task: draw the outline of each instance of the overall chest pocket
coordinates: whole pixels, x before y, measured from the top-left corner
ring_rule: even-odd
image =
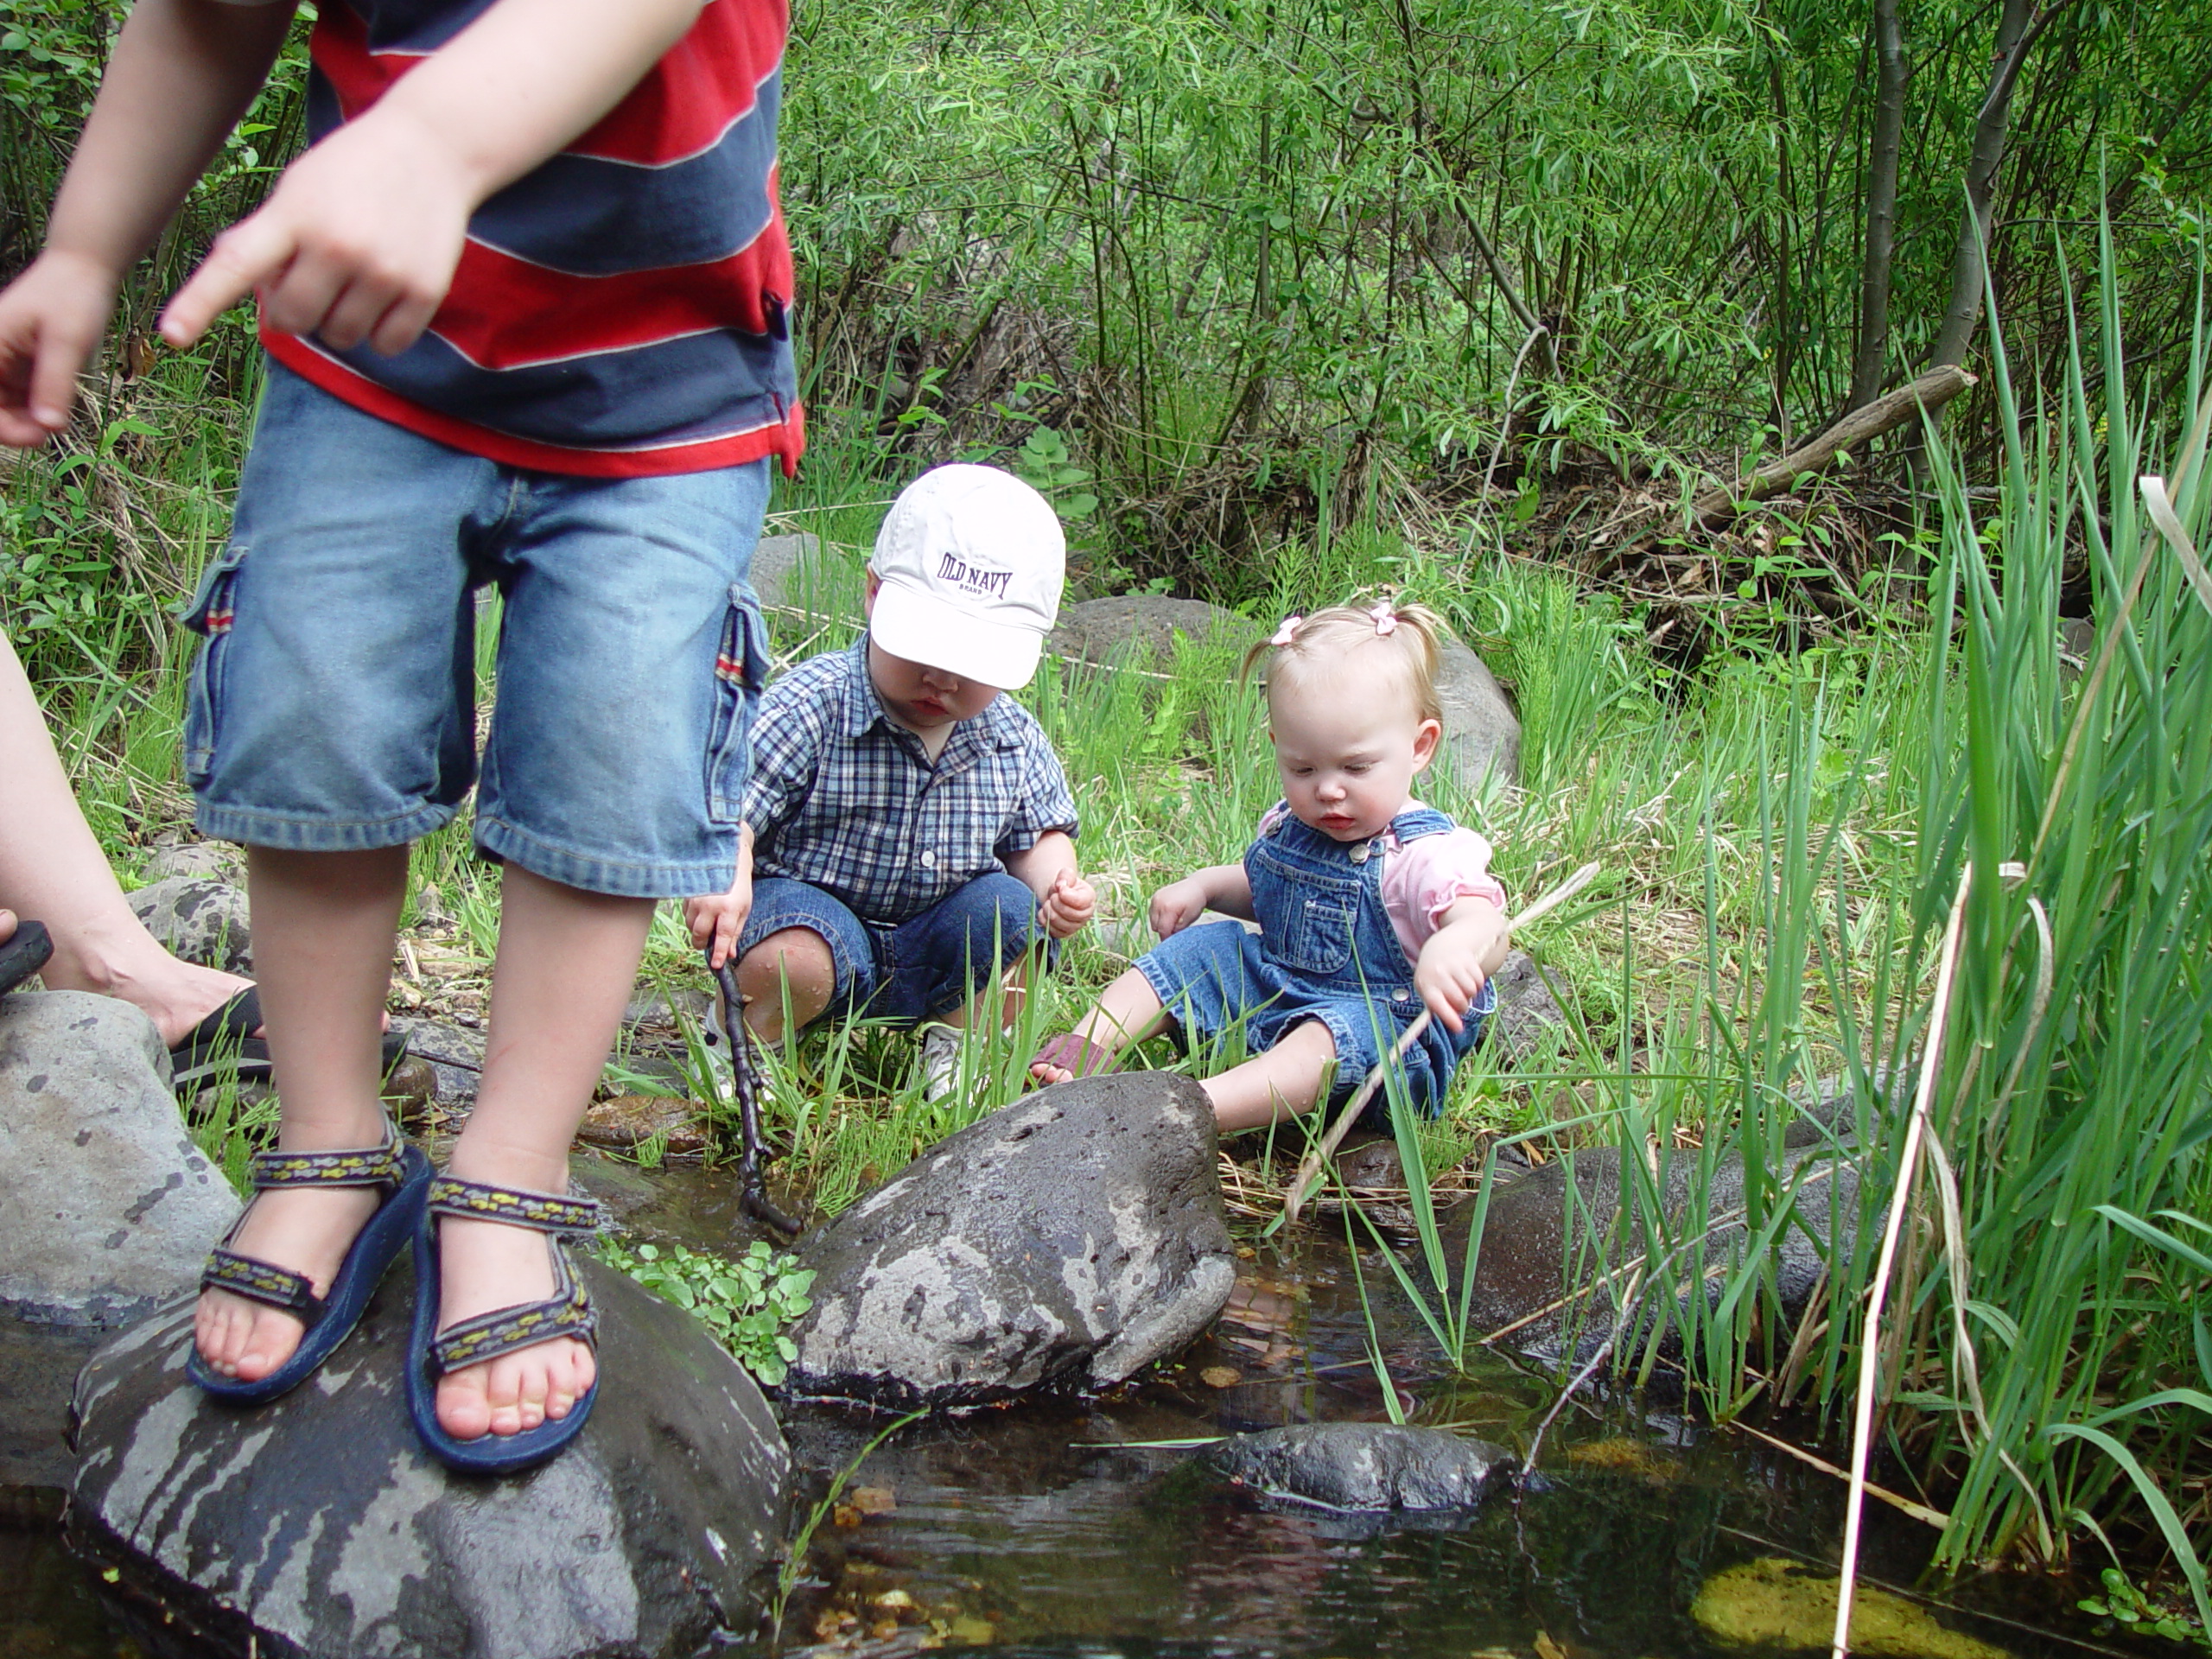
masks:
[[[1281,860],[1261,845],[1251,851],[1249,864],[1255,907],[1268,950],[1287,967],[1305,973],[1333,974],[1342,970],[1351,958],[1363,884],[1359,877],[1323,874]]]

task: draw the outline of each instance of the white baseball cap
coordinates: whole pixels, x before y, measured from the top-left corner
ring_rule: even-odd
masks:
[[[1034,675],[1046,633],[1055,625],[1065,577],[1065,546],[1061,524],[1051,505],[1036,490],[1005,471],[982,465],[955,463],[935,467],[908,486],[895,500],[879,532],[870,567],[880,582],[868,626],[874,639],[891,654],[1007,690],[1025,686]]]

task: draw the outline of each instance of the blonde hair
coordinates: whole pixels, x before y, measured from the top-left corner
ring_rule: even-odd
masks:
[[[1442,710],[1437,689],[1443,620],[1427,607],[1385,600],[1366,609],[1348,604],[1287,619],[1274,636],[1250,647],[1242,670],[1246,677],[1264,658],[1268,664],[1263,683],[1271,702],[1276,688],[1301,686],[1325,668],[1351,665],[1377,669],[1403,686],[1411,696],[1419,719],[1442,721]]]

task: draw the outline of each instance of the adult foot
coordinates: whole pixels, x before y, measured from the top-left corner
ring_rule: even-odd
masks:
[[[435,1408],[440,1426],[457,1440],[517,1433],[567,1416],[595,1378],[594,1356],[588,1344],[563,1337],[446,1374],[438,1382]],[[491,1312],[543,1300],[556,1291],[550,1241],[543,1232],[495,1222],[467,1220],[449,1214],[436,1217],[441,1274],[440,1334],[462,1321]]]
[[[316,1296],[326,1296],[356,1236],[380,1205],[382,1195],[377,1187],[272,1187],[257,1193],[229,1247],[236,1253],[308,1275]],[[215,1289],[203,1290],[195,1313],[195,1343],[204,1363],[220,1375],[251,1383],[269,1376],[290,1358],[305,1328],[298,1317],[271,1306]]]

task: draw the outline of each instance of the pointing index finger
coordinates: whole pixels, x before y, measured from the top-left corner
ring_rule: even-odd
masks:
[[[163,337],[173,347],[187,347],[197,340],[221,312],[251,293],[258,284],[280,272],[297,251],[293,237],[269,225],[264,215],[257,213],[217,238],[205,261],[164,308],[159,327]]]

